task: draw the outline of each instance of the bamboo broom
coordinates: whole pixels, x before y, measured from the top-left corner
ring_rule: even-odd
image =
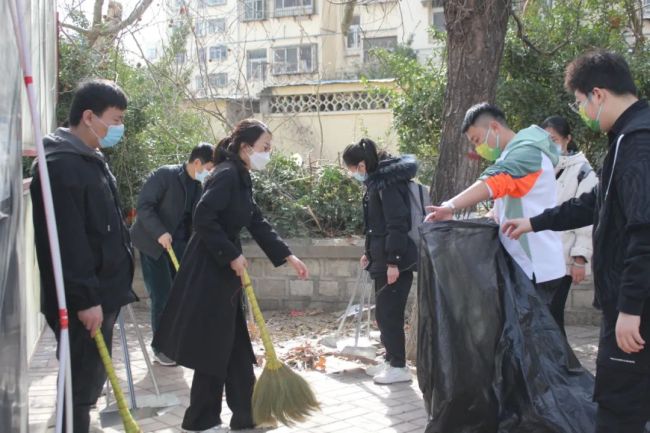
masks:
[[[122,391],[103,337],[101,330],[97,330],[94,339],[111,384],[121,418],[125,429],[125,433],[142,433],[142,430],[133,418],[130,412],[124,395]]]
[[[258,326],[265,351],[266,362],[263,371],[255,385],[252,401],[253,418],[256,425],[263,425],[274,424],[278,421],[285,425],[290,426],[297,422],[302,422],[314,411],[321,408],[308,383],[299,375],[278,359],[262,314],[256,299],[248,272],[244,271],[242,278],[245,293],[248,299],[256,322]]]

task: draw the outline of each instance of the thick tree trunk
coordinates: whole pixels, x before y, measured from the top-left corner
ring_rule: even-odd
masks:
[[[443,110],[444,120],[439,149],[439,158],[431,189],[433,203],[439,203],[454,196],[475,181],[478,175],[479,167],[478,162],[467,157],[467,153],[471,149],[470,144],[460,129],[466,110],[475,104],[483,101],[494,102],[500,63],[502,58],[509,14],[511,6],[511,0],[445,0],[444,4],[447,32],[447,86]],[[409,317],[409,332],[407,336],[406,352],[408,360],[415,361],[417,350],[418,301],[413,304]]]
[[[450,198],[471,184],[477,178],[479,167],[477,162],[466,157],[471,145],[461,132],[460,128],[466,110],[474,104],[483,101],[494,102],[500,62],[502,57],[509,13],[511,6],[511,0],[445,0],[444,4],[447,32],[447,85],[443,112],[444,120],[439,149],[439,159],[432,186],[432,198],[435,204]]]

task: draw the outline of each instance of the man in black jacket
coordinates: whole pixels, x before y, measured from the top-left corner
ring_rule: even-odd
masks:
[[[73,421],[75,433],[89,432],[89,409],[96,403],[106,379],[105,371],[96,346],[92,338],[98,330],[102,332],[110,351],[113,327],[121,307],[137,299],[132,290],[133,260],[129,235],[118,200],[116,182],[105,161],[100,149],[115,146],[124,132],[123,120],[128,101],[122,90],[113,82],[101,80],[82,82],[74,95],[69,115],[70,128],[60,128],[43,139],[47,159],[59,240],[65,292],[69,314],[69,330],[74,414]],[[39,173],[35,171],[31,189],[37,258],[40,267],[42,292],[41,310],[59,342],[60,336],[59,309],[57,299]]]
[[[194,209],[200,198],[202,188],[201,184],[213,167],[212,159],[214,148],[211,144],[201,143],[193,149],[187,163],[162,166],[149,175],[143,186],[138,198],[137,209],[137,219],[130,231],[134,244],[141,254],[141,263],[144,282],[151,299],[151,319],[153,334],[158,328],[160,319],[168,298],[175,271],[165,250],[173,248],[180,261],[192,231],[192,216]],[[172,366],[174,362],[154,347],[155,360],[161,365]]]
[[[562,231],[594,224],[593,272],[595,287],[595,304],[603,312],[594,398],[598,404],[597,433],[643,433],[645,424],[650,420],[650,297],[650,107],[646,101],[638,100],[636,88],[627,63],[620,55],[604,52],[592,52],[575,60],[567,67],[564,86],[575,95],[576,101],[572,107],[591,129],[606,132],[609,139],[609,149],[604,162],[601,180],[594,190],[530,219],[511,220],[503,226],[504,232],[515,239],[525,232],[549,230]]]

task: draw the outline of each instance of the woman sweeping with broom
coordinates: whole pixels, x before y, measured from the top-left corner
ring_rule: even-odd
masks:
[[[241,304],[242,277],[246,274],[247,262],[241,251],[240,231],[245,227],[276,267],[289,262],[301,279],[308,278],[308,270],[302,261],[292,254],[288,247],[265,219],[253,199],[250,170],[263,170],[269,161],[272,135],[268,127],[263,123],[253,119],[246,119],[237,124],[230,137],[223,139],[215,150],[215,169],[208,179],[194,215],[194,232],[187,246],[183,265],[177,275],[159,328],[154,337],[154,345],[178,364],[195,370],[190,395],[190,404],[184,415],[182,428],[187,431],[216,431],[221,423],[220,415],[224,386],[228,405],[233,413],[230,426],[233,430],[253,428],[254,424],[251,403],[255,381],[253,366],[255,360]]]

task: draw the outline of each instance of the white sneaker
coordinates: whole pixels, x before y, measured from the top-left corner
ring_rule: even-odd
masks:
[[[411,374],[408,367],[399,368],[390,366],[386,369],[380,373],[374,376],[373,379],[376,384],[381,384],[385,385],[390,384],[406,382],[410,382],[412,379]]]
[[[386,361],[383,362],[366,368],[365,372],[367,376],[373,377],[381,373],[389,367],[390,367],[390,364]]]

